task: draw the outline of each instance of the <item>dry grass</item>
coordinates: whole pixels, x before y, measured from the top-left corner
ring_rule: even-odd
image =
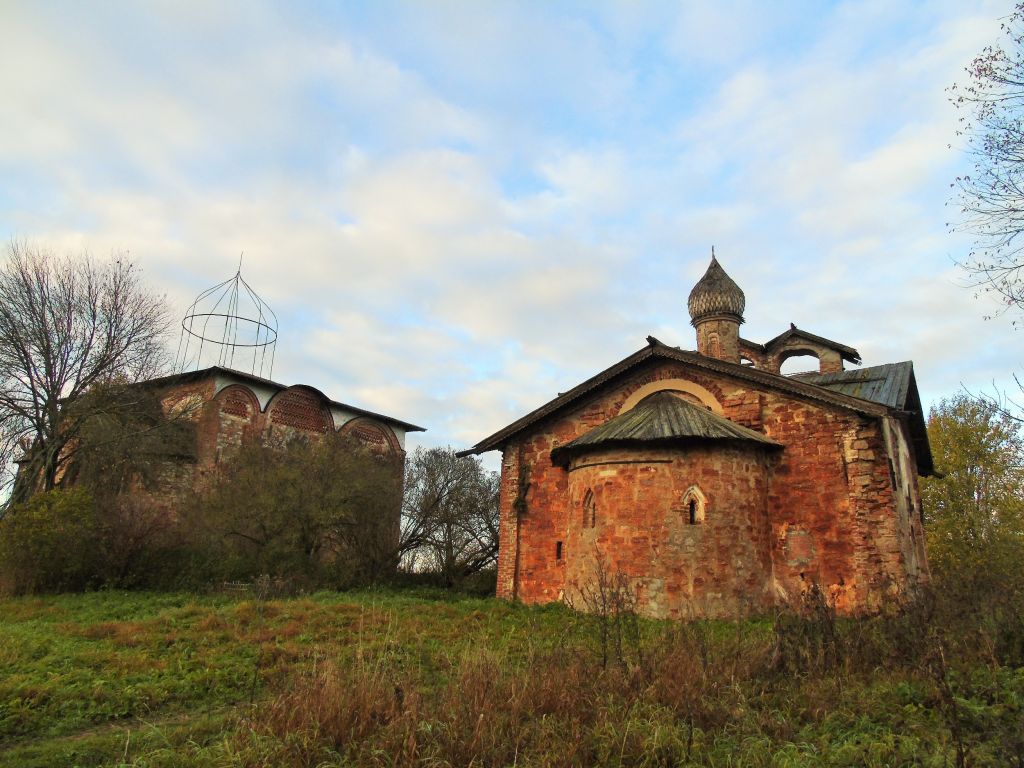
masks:
[[[976,623],[956,626],[941,606],[908,604],[888,615],[841,621],[820,603],[759,621],[674,624],[624,620],[621,641],[602,643],[616,631],[561,607],[527,608],[494,601],[433,599],[368,592],[265,601],[192,596],[109,593],[0,602],[0,657],[14,673],[0,679],[0,766],[99,765],[172,766],[433,766],[934,765],[1019,765],[1024,751],[1024,669],[1005,653],[1015,645],[979,639],[1012,636],[1007,627]]]

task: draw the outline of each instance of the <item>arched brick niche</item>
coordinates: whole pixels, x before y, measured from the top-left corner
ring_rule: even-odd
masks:
[[[239,384],[233,384],[221,390],[216,396],[219,412],[222,417],[239,418],[252,423],[260,410],[258,401],[254,393],[246,386]]]
[[[268,405],[266,412],[266,435],[275,441],[286,440],[290,437],[307,437],[326,434],[331,428],[332,421],[325,396],[311,388],[298,385],[289,388],[275,395]]]
[[[401,450],[397,439],[393,431],[385,425],[367,417],[358,417],[345,423],[338,431],[339,436],[354,438],[376,453],[390,455],[397,455]]]
[[[218,460],[227,452],[237,450],[245,441],[253,438],[257,432],[257,421],[260,411],[258,399],[248,387],[240,384],[233,384],[220,391],[214,399],[216,408],[217,432],[214,455]]]

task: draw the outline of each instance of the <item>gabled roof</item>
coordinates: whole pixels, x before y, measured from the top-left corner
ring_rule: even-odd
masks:
[[[792,322],[789,329],[760,346],[769,353],[792,339],[802,339],[833,350],[839,353],[841,357],[849,362],[860,364],[861,360],[859,352],[853,348],[834,341],[808,332],[798,328]]]
[[[826,374],[814,373],[797,374],[793,378],[848,395],[884,405],[889,408],[903,412],[907,418],[910,435],[914,445],[919,473],[926,476],[934,474],[934,467],[922,407],[911,360],[859,369]]]
[[[693,367],[787,393],[800,398],[835,406],[870,416],[883,416],[890,410],[886,406],[785,376],[667,346],[649,335],[647,346],[568,391],[462,452],[458,455],[477,454],[500,448],[512,437],[548,417],[575,403],[592,392],[650,360],[667,360],[685,363]]]
[[[655,445],[664,446],[708,441],[754,443],[764,447],[781,448],[782,446],[764,435],[737,424],[704,408],[688,402],[668,392],[658,392],[646,398],[630,410],[591,430],[580,437],[552,451],[552,460],[557,464],[566,465],[572,456],[599,448],[622,446]]]
[[[219,375],[279,390],[289,389],[289,386],[245,372],[219,366],[212,366],[204,369],[179,373],[148,380],[139,383],[145,386],[166,386],[200,380]],[[425,428],[388,416],[370,411],[338,401],[332,400],[314,387],[302,385],[317,392],[331,405],[402,428],[405,432],[426,431]]]
[[[880,403],[891,408],[905,410],[913,373],[913,362],[906,361],[826,374],[816,373],[808,373],[794,374],[795,378],[852,396]]]

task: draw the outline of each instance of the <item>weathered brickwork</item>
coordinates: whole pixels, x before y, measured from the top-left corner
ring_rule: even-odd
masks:
[[[764,506],[770,457],[765,450],[742,447],[719,449],[705,447],[637,451],[606,451],[577,458],[569,468],[569,497],[566,538],[563,553],[566,597],[576,604],[592,583],[599,567],[628,577],[645,612],[660,617],[729,616],[764,610],[774,602],[770,589],[771,566],[769,525]],[[687,499],[689,490],[697,489],[702,500],[699,519],[692,519]],[[592,495],[593,515],[586,514],[588,494]]]
[[[797,596],[813,582],[826,589],[842,612],[867,608],[886,591],[927,575],[920,527],[897,505],[893,490],[908,475],[917,486],[908,456],[890,473],[884,419],[716,375],[673,362],[654,361],[611,383],[581,403],[542,422],[505,444],[502,469],[498,596],[532,602],[558,600],[579,590],[594,569],[595,556],[631,578],[647,613],[666,616],[729,615],[761,610],[776,602]],[[713,396],[724,417],[763,434],[785,447],[770,454],[754,448],[702,446],[581,456],[566,469],[551,464],[550,452],[615,417],[632,393],[658,382],[690,382]],[[682,505],[685,492],[696,484],[708,500],[705,521],[691,526]],[[583,528],[583,502],[587,490],[593,492],[598,520],[593,529]],[[891,440],[909,444],[896,421]]]
[[[361,417],[347,422],[338,430],[340,435],[347,435],[355,438],[373,451],[383,454],[395,454],[401,451],[394,434],[390,429],[367,418]]]
[[[325,398],[315,390],[301,386],[285,387],[268,399],[265,408],[261,408],[259,399],[250,387],[242,383],[229,384],[218,391],[215,378],[210,377],[198,381],[172,382],[161,389],[160,397],[166,411],[194,421],[196,430],[196,458],[194,462],[183,461],[169,462],[162,474],[159,492],[153,495],[156,501],[172,510],[177,499],[206,488],[218,478],[218,466],[228,461],[249,441],[259,441],[267,445],[282,446],[293,440],[320,440],[334,429],[332,416]],[[339,434],[350,435],[375,452],[397,459],[396,470],[401,473],[405,454],[394,432],[386,423],[367,416],[357,416],[346,421],[339,430]]]
[[[745,307],[745,295],[713,256],[707,271],[689,294],[687,306],[696,335],[696,354],[648,337],[648,346],[475,445],[467,454],[502,449],[498,597],[533,602],[567,600],[587,609],[587,594],[601,575],[626,579],[641,611],[661,617],[740,616],[796,599],[813,585],[821,589],[840,612],[868,611],[891,593],[928,578],[917,476],[934,472],[912,366],[909,361],[845,372],[843,362],[861,363],[858,350],[791,326],[762,346],[738,337]],[[819,372],[787,377],[778,372],[787,358],[805,354],[818,358]]]

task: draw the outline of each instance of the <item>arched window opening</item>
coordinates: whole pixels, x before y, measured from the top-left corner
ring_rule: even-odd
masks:
[[[687,519],[688,524],[693,525],[698,525],[704,522],[706,513],[707,504],[704,495],[698,487],[695,485],[688,489],[683,498],[683,505]]]
[[[596,525],[596,506],[592,490],[588,489],[584,497],[583,508],[583,528],[594,528]]]
[[[721,357],[721,343],[719,335],[712,331],[708,336],[708,343],[709,355],[716,358]]]
[[[818,372],[820,368],[820,358],[815,351],[808,349],[794,349],[782,353],[779,357],[779,372],[783,375],[791,375],[795,373],[812,372]]]

